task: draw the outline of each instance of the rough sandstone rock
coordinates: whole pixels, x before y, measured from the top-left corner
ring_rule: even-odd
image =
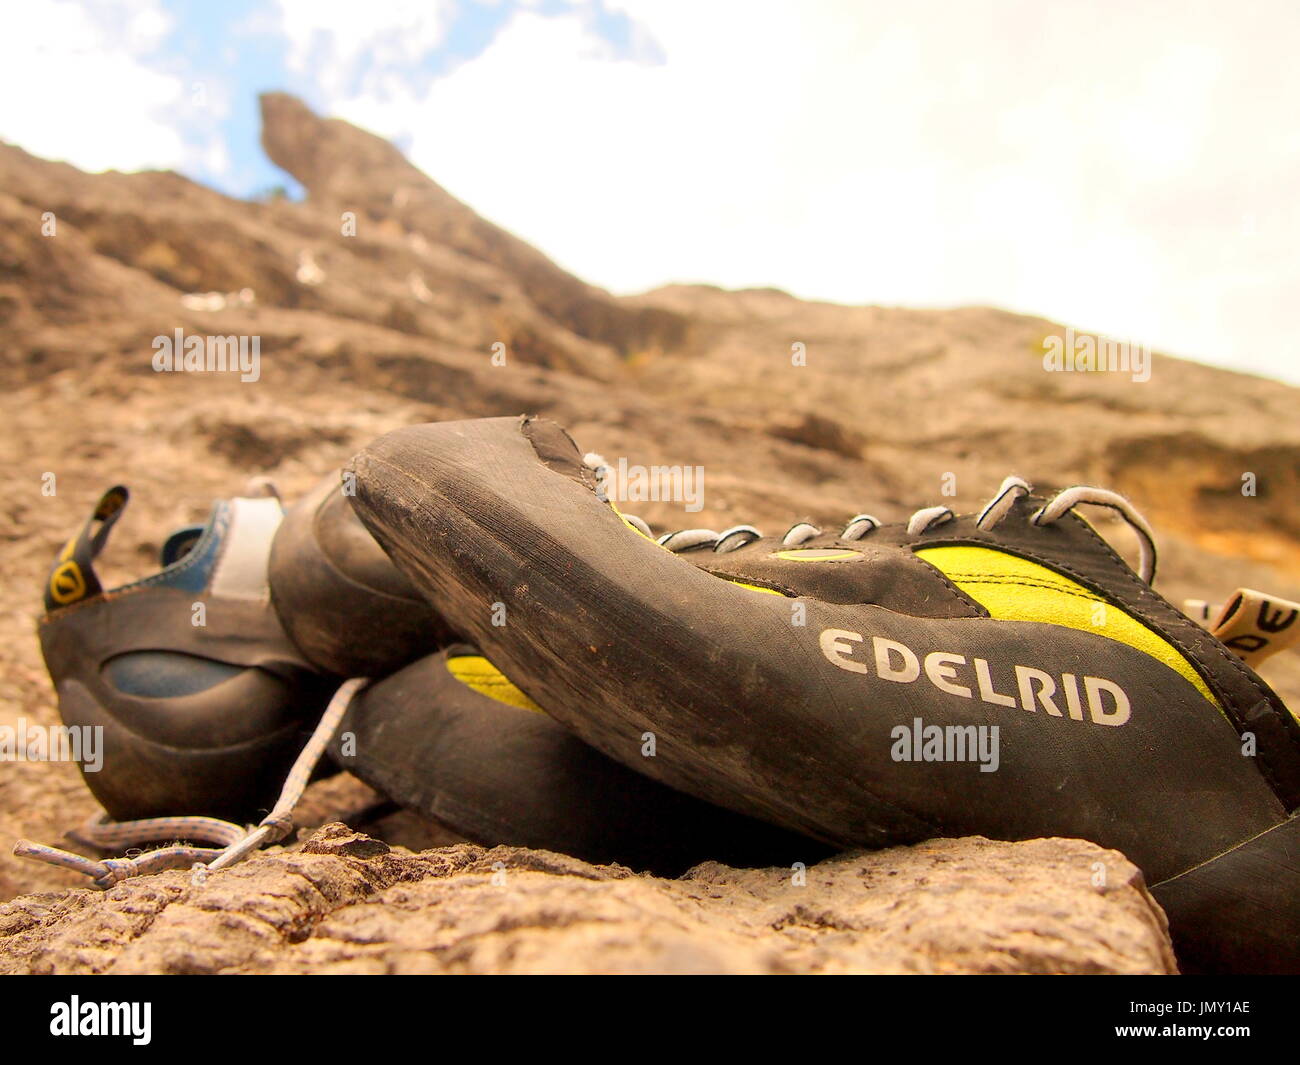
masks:
[[[388,846],[337,823],[325,826],[297,850],[262,854],[196,885],[188,873],[175,872],[124,882],[102,894],[87,890],[21,897],[0,908],[0,973],[914,973],[1176,973],[1162,913],[1147,893],[1137,870],[1120,855],[1077,840],[1047,839],[1010,844],[970,838],[836,857],[810,868],[801,887],[788,869],[739,870],[708,862],[677,880],[665,880],[545,852],[464,844],[416,853]]]

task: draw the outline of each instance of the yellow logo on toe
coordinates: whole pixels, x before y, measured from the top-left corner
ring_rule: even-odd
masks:
[[[67,605],[84,597],[87,590],[86,581],[77,561],[72,558],[78,539],[74,536],[68,540],[58,555],[60,563],[51,573],[49,580],[49,588],[51,599],[62,605]]]
[[[531,712],[544,713],[541,707],[510,681],[487,659],[480,655],[463,655],[447,659],[446,668],[460,682],[473,690],[494,700]]]
[[[50,596],[55,602],[65,605],[81,599],[86,594],[86,582],[76,560],[69,560],[61,563],[52,573],[50,579]]]

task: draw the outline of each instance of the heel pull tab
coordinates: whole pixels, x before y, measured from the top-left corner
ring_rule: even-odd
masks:
[[[121,515],[129,499],[129,493],[126,487],[118,485],[107,490],[98,501],[93,512],[77,535],[69,539],[54,561],[45,585],[44,602],[46,612],[51,613],[83,599],[101,594],[102,587],[94,571],[93,562],[103,550],[112,527]]]
[[[1234,593],[1210,627],[1211,633],[1253,668],[1274,654],[1300,644],[1300,604],[1272,595],[1244,587]]]

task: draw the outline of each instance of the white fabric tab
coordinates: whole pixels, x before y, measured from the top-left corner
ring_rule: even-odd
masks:
[[[1278,652],[1300,643],[1300,604],[1251,589],[1239,589],[1228,601],[1210,629],[1213,634],[1248,664],[1254,667]]]
[[[271,544],[283,516],[283,509],[278,499],[272,497],[254,498],[238,497],[229,501],[230,523],[221,556],[215,568],[210,585],[211,595],[223,598],[264,602],[269,600],[268,564]]]
[[[1200,599],[1184,599],[1182,610],[1193,621],[1205,628],[1210,629],[1212,620],[1216,616],[1222,611],[1222,604],[1214,604],[1208,601]]]

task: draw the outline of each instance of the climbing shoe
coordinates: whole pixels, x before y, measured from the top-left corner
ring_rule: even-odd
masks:
[[[355,510],[380,543],[441,614],[549,714],[609,756],[678,790],[832,844],[878,846],[942,835],[981,834],[1004,839],[1073,835],[1124,851],[1159,886],[1269,832],[1293,846],[1300,791],[1300,726],[1270,689],[1239,657],[1154,592],[1155,546],[1149,527],[1124,498],[1079,486],[1045,499],[1010,477],[980,514],[957,516],[945,507],[928,507],[896,526],[859,514],[836,534],[800,522],[779,539],[735,529],[692,564],[647,537],[605,500],[597,472],[558,425],[528,417],[413,426],[383,436],[354,458]],[[1133,525],[1142,547],[1135,573],[1076,511],[1084,503],[1110,507]],[[647,733],[656,741],[653,759],[640,755]]]
[[[125,487],[107,491],[80,532],[60,551],[47,582],[40,641],[66,724],[104,727],[103,765],[83,774],[91,790],[114,819],[136,819],[181,813],[232,816],[265,807],[340,677],[386,674],[450,641],[448,630],[357,520],[337,472],[286,513],[274,494],[249,495],[217,503],[207,523],[178,529],[162,544],[160,572],[118,589],[103,591],[93,566],[128,501]]]
[[[266,561],[283,512],[275,496],[239,497],[215,503],[207,523],[178,530],[163,543],[158,573],[114,589],[104,590],[93,566],[129,501],[126,487],[109,488],[81,529],[58,554],[47,579],[39,639],[65,725],[95,747],[94,760],[77,751],[85,782],[112,819],[137,819],[184,813],[241,819],[267,807],[338,681],[321,676],[290,641],[270,600]]]
[[[612,862],[673,876],[706,859],[747,866],[809,864],[831,853],[826,845],[687,796],[605,757],[554,721],[472,647],[460,645],[433,654],[362,690],[352,701],[329,747],[334,759],[393,801],[439,822],[475,842],[548,849],[598,863]],[[641,756],[654,757],[654,748],[646,742]]]

